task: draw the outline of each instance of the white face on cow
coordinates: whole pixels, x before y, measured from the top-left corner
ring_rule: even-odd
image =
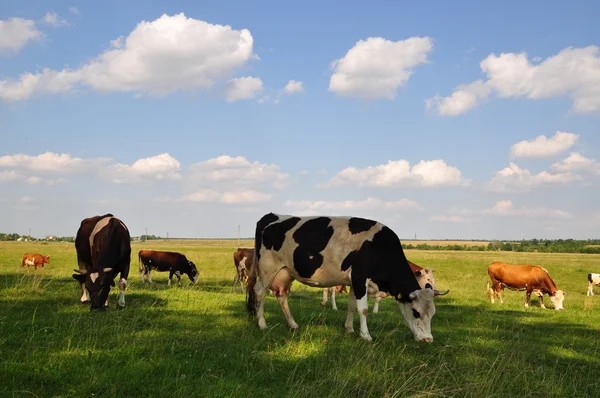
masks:
[[[414,291],[410,295],[411,302],[398,302],[402,314],[409,328],[412,332],[416,341],[429,343],[433,341],[433,337],[431,331],[431,320],[435,313],[434,294],[434,290],[427,288]]]
[[[565,293],[561,290],[557,290],[554,294],[550,296],[550,300],[556,310],[564,310],[563,306],[564,296]]]
[[[421,288],[425,288],[428,283],[435,289],[435,282],[433,272],[434,271],[430,268],[424,268],[420,270],[415,272],[415,275],[419,284]]]

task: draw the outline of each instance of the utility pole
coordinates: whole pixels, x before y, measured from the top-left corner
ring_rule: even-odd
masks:
[[[167,241],[169,238],[169,232],[167,232]]]
[[[147,226],[145,229],[145,242],[147,242],[148,238]]]
[[[240,245],[240,226],[238,223],[237,230],[238,228],[237,235],[238,233],[237,238],[237,246],[239,249]]]
[[[31,241],[31,226],[29,229],[29,235],[28,236]]]

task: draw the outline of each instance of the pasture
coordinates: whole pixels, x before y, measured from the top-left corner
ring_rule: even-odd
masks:
[[[433,344],[415,343],[393,299],[382,299],[379,314],[368,314],[368,325],[375,342],[367,343],[358,337],[358,318],[355,314],[355,335],[344,333],[346,295],[337,296],[339,312],[320,306],[321,291],[294,283],[289,305],[300,328],[295,334],[289,330],[275,298],[267,297],[265,308],[269,329],[261,332],[254,321],[249,321],[244,305],[245,294],[231,292],[234,269],[232,255],[238,242],[232,241],[154,241],[132,244],[132,260],[125,310],[116,311],[116,289],[111,290],[111,308],[103,313],[92,313],[78,302],[81,290],[71,275],[77,260],[73,243],[0,243],[0,395],[20,397],[140,396],[289,397],[428,397],[437,396],[492,397],[522,396],[533,397],[600,397],[600,296],[585,297],[588,272],[600,272],[600,255],[494,252],[406,251],[407,257],[419,265],[434,267],[438,289],[450,289],[449,295],[435,299],[437,310],[432,322]],[[524,292],[504,291],[505,304],[490,304],[486,296],[487,264],[497,260],[514,263],[530,263],[545,266],[561,290],[567,292],[563,311],[543,310],[533,295],[530,308],[523,308]],[[183,287],[166,287],[168,273],[153,273],[154,285],[142,285],[139,280],[137,253],[142,247],[180,251],[197,264],[201,281],[193,286],[186,276],[182,277]],[[23,253],[34,252],[51,255],[51,263],[36,271],[19,267]],[[252,247],[252,241],[242,241],[242,247]]]

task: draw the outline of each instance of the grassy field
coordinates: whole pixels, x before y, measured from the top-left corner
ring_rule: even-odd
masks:
[[[393,300],[382,300],[379,314],[370,314],[368,318],[373,344],[344,333],[346,294],[338,297],[339,312],[320,306],[320,291],[294,283],[289,305],[301,329],[290,332],[275,298],[266,298],[267,331],[261,331],[246,316],[243,293],[230,293],[234,272],[232,257],[237,241],[164,241],[133,244],[133,253],[142,248],[172,249],[185,253],[200,269],[200,282],[193,286],[186,277],[182,287],[167,287],[167,273],[154,273],[152,286],[139,283],[137,257],[133,256],[125,311],[114,310],[116,291],[111,292],[112,308],[104,313],[89,313],[89,307],[77,303],[81,291],[71,276],[76,264],[73,243],[0,243],[0,397],[100,396],[329,397],[421,397],[444,396],[477,397],[600,397],[600,296],[586,297],[587,272],[600,272],[600,255],[495,252],[407,251],[409,260],[435,268],[438,287],[451,293],[436,300],[437,311],[432,323],[434,342],[428,345],[415,343]],[[487,265],[494,260],[538,264],[547,268],[560,288],[567,292],[563,311],[541,310],[534,298],[529,309],[523,308],[524,292],[506,292],[504,306],[486,301]],[[51,255],[51,264],[37,271],[18,268],[24,252],[36,252]],[[252,247],[252,241],[242,241],[242,246]]]

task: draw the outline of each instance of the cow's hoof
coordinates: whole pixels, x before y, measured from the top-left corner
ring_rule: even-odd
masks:
[[[84,305],[88,304],[91,302],[88,300],[84,301],[80,301],[81,304]]]
[[[117,310],[121,310],[125,309],[125,306],[123,305],[117,305]]]
[[[354,329],[352,328],[346,328],[345,331],[347,334],[351,334],[354,333]]]
[[[372,338],[370,335],[371,334],[366,333],[366,334],[361,333],[360,336],[362,339],[368,342],[372,342],[373,339]]]

